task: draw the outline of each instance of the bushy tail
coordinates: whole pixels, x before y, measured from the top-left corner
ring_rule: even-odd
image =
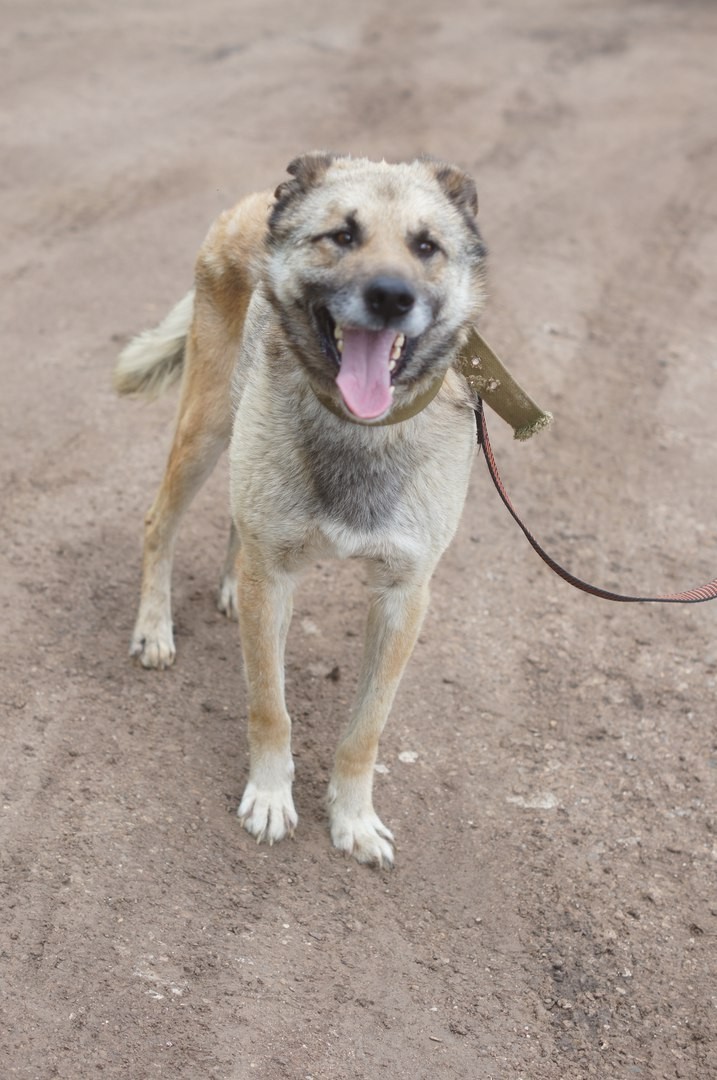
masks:
[[[113,375],[113,387],[119,395],[141,395],[153,400],[180,378],[183,366],[186,339],[193,316],[194,290],[190,290],[156,328],[144,331],[132,340],[120,354]]]

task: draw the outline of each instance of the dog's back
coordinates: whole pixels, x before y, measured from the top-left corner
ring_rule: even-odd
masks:
[[[175,306],[157,327],[146,330],[131,340],[120,354],[113,375],[113,387],[118,394],[153,399],[170,389],[182,376],[187,356],[186,343],[197,309],[214,310],[214,321],[222,324],[222,334],[229,334],[236,343],[241,339],[244,319],[249,300],[263,270],[268,215],[274,200],[270,192],[249,195],[220,216],[212,226],[198,254],[195,270],[195,285]],[[232,364],[213,367],[212,376],[226,388],[231,377]],[[202,362],[206,359],[206,352],[202,352]]]

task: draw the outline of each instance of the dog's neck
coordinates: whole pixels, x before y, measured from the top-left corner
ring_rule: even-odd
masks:
[[[427,388],[404,405],[393,408],[387,415],[376,420],[363,420],[352,415],[344,408],[312,383],[312,390],[321,404],[340,419],[363,426],[374,427],[391,425],[403,422],[418,414],[435,398],[442,386],[445,378],[445,371],[431,382]]]

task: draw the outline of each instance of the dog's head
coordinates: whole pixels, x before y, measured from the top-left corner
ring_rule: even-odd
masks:
[[[389,413],[394,404],[415,396],[450,366],[468,324],[474,320],[482,307],[485,252],[476,223],[477,199],[474,182],[456,167],[424,159],[398,165],[317,153],[300,157],[287,167],[291,178],[278,187],[268,226],[267,280],[270,298],[279,313],[285,333],[312,380],[338,398],[337,387],[345,407],[358,419],[375,420]]]

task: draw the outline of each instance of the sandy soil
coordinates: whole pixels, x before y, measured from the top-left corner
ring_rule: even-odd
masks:
[[[397,159],[425,151],[462,163],[478,178],[484,234],[491,250],[491,300],[483,331],[557,421],[552,431],[521,447],[495,419],[493,441],[513,497],[538,534],[577,572],[613,588],[666,591],[715,577],[717,190],[717,9],[707,0],[517,0],[330,3],[8,0],[2,5],[2,292],[0,662],[2,841],[0,940],[0,1075],[10,1078],[404,1078],[704,1080],[717,1074],[715,836],[717,607],[615,606],[574,593],[539,564],[477,467],[461,531],[435,577],[433,606],[383,741],[376,805],[398,835],[397,870],[365,870],[329,849],[322,799],[333,749],[354,685],[364,608],[360,567],[317,565],[300,593],[289,647],[288,696],[296,723],[298,835],[271,850],[253,844],[234,816],[245,773],[244,698],[236,628],[216,613],[214,593],[227,528],[226,473],[220,470],[197,502],[180,540],[176,575],[177,667],[163,674],[140,671],[126,657],[137,592],[142,515],[158,482],[168,444],[173,401],[148,408],[113,399],[108,378],[120,343],[160,317],[190,283],[194,254],[214,214],[247,191],[277,182],[294,154],[317,146]]]

